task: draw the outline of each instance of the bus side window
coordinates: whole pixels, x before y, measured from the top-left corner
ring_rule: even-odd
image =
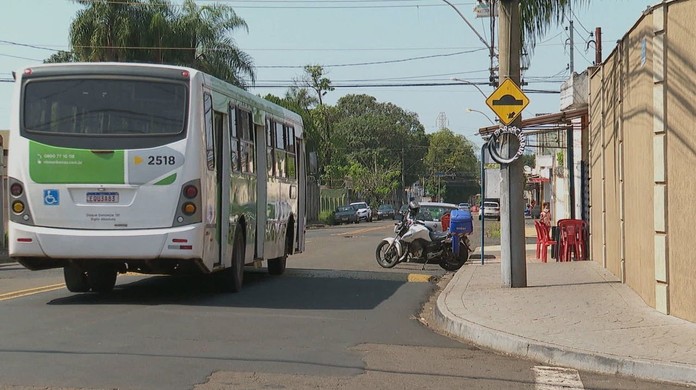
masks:
[[[273,149],[273,129],[275,124],[276,123],[267,118],[265,127],[266,138],[267,160],[267,168],[268,176],[270,177],[274,176],[274,167],[275,165]]]
[[[228,112],[229,122],[228,126],[230,134],[229,133],[230,143],[230,150],[231,168],[233,172],[240,172],[240,155],[239,151],[240,145],[237,128],[236,109],[232,106],[230,106]]]
[[[206,158],[207,166],[208,170],[213,170],[215,167],[214,138],[213,127],[213,120],[212,97],[209,93],[204,93],[204,123],[205,129],[206,151]]]
[[[241,171],[245,173],[254,173],[254,152],[253,133],[252,129],[253,123],[251,119],[251,112],[237,108],[237,133],[240,139],[240,145],[239,150]]]
[[[286,177],[286,173],[285,140],[285,126],[281,123],[275,123],[275,151],[276,173],[277,177],[283,178]]]
[[[286,135],[287,145],[286,149],[287,151],[287,177],[291,179],[296,179],[296,163],[295,140],[295,134],[294,127],[290,126],[286,126]]]

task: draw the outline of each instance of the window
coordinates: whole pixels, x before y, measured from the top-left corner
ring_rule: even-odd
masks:
[[[240,155],[239,151],[240,147],[240,142],[238,136],[236,115],[236,111],[234,107],[230,106],[228,111],[229,123],[230,151],[231,168],[233,172],[240,172]]]
[[[204,93],[204,118],[206,149],[206,158],[207,166],[208,170],[214,170],[215,166],[215,157],[214,148],[215,144],[214,139],[213,125],[213,121],[212,96],[208,93]]]
[[[265,130],[266,134],[267,164],[268,177],[274,176],[275,172],[274,168],[275,166],[274,156],[273,149],[273,137],[274,133],[273,130],[274,122],[267,118],[266,122],[266,126]]]
[[[120,136],[175,135],[184,132],[186,121],[188,93],[187,86],[182,83],[136,79],[93,79],[81,78],[34,80],[29,81],[25,84],[22,118],[24,127],[27,132],[53,134]],[[203,99],[211,99],[209,95]]]
[[[287,177],[291,179],[296,179],[296,165],[295,138],[295,134],[294,127],[290,126],[286,126],[286,145],[287,155],[286,159],[287,169]]]
[[[254,173],[254,138],[253,123],[250,111],[242,110],[244,109],[236,108],[237,134],[240,140],[239,153],[241,171],[244,173]]]

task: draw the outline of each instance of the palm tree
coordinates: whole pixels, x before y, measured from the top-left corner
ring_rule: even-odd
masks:
[[[255,83],[255,74],[252,58],[238,48],[229,33],[241,28],[248,31],[248,27],[245,21],[237,15],[231,7],[219,4],[199,6],[192,0],[185,0],[180,13],[176,15],[173,24],[173,44],[177,47],[187,48],[191,49],[179,53],[174,61],[181,65],[192,66],[227,81],[244,88],[248,85],[248,81]]]
[[[79,3],[88,7],[79,11],[71,26],[70,33],[70,39],[73,51],[78,59],[84,61],[124,61],[129,59],[128,47],[132,42],[139,27],[132,22],[137,14],[134,3],[138,5],[139,1],[121,0],[75,0]]]
[[[236,14],[231,7],[223,5],[211,5],[199,6],[192,0],[185,0],[181,6],[174,6],[167,0],[74,0],[87,7],[78,12],[70,28],[70,39],[75,61],[107,61],[160,63],[193,67],[244,88],[256,81],[252,58],[237,47],[230,34],[241,27],[248,31],[247,23]],[[70,57],[54,55],[50,60],[54,61]]]
[[[525,46],[529,49],[533,49],[538,39],[544,36],[549,28],[554,24],[559,24],[571,10],[573,6],[580,6],[589,3],[590,0],[520,0],[520,20],[524,38]]]

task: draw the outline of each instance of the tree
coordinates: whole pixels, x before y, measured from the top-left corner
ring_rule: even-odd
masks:
[[[544,36],[551,25],[560,23],[571,9],[571,6],[587,4],[591,0],[524,0],[520,2],[520,20],[524,38],[525,46],[531,51],[534,47],[538,39]]]
[[[336,106],[338,118],[336,125],[336,137],[338,154],[343,153],[346,159],[351,159],[368,166],[374,165],[374,154],[379,164],[385,167],[398,166],[403,172],[403,183],[406,187],[419,179],[424,173],[423,158],[427,150],[428,141],[423,127],[415,113],[409,112],[391,103],[380,103],[372,96],[364,95],[347,95],[339,99]]]
[[[297,102],[314,108],[311,112],[312,125],[308,136],[316,142],[319,164],[324,171],[333,162],[332,155],[334,150],[332,129],[334,124],[335,117],[333,108],[323,105],[323,98],[328,92],[334,90],[330,80],[325,76],[325,72],[322,66],[318,65],[306,65],[302,76],[294,80],[295,86],[288,91],[288,95],[293,97]],[[310,95],[310,90],[314,92],[314,96]]]
[[[69,51],[63,51],[61,50],[51,55],[48,59],[44,60],[44,63],[60,63],[77,62],[76,56],[73,52]]]
[[[443,129],[430,135],[430,143],[425,160],[426,167],[431,174],[428,181],[429,193],[436,194],[439,199],[448,198],[453,202],[459,199],[466,199],[477,190],[477,185],[480,173],[479,163],[472,143],[463,136],[454,134],[450,129]],[[464,194],[454,194],[448,189],[455,185],[462,187],[462,184],[469,184],[463,187],[470,189],[462,192],[472,192]]]
[[[172,47],[184,47],[192,50],[182,52],[186,55],[180,64],[194,67],[224,80],[243,87],[247,86],[246,76],[252,83],[256,80],[251,57],[239,50],[234,41],[228,34],[240,28],[248,31],[248,27],[245,21],[237,15],[231,7],[220,4],[198,6],[193,0],[185,0],[182,6],[182,11],[175,17],[173,31],[175,39]]]
[[[81,61],[150,62],[186,66],[198,69],[243,88],[256,81],[252,57],[238,49],[230,34],[239,29],[249,30],[246,24],[229,6],[216,4],[199,6],[192,0],[186,0],[180,5],[173,5],[167,0],[75,0],[86,7],[78,12],[70,27],[70,41],[75,60]],[[57,62],[71,57],[54,55],[48,61]]]
[[[325,72],[322,66],[318,65],[306,65],[304,68],[305,75],[297,81],[299,85],[312,89],[315,93],[318,100],[319,105],[323,105],[323,98],[329,91],[333,91],[335,88],[331,85],[331,81],[325,76]]]

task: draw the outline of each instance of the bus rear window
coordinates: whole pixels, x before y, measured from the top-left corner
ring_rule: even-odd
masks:
[[[24,87],[23,114],[22,122],[26,131],[55,134],[119,136],[156,135],[170,135],[182,133],[185,128],[187,105],[187,89],[186,84],[162,81],[125,79],[71,79],[30,80]]]

